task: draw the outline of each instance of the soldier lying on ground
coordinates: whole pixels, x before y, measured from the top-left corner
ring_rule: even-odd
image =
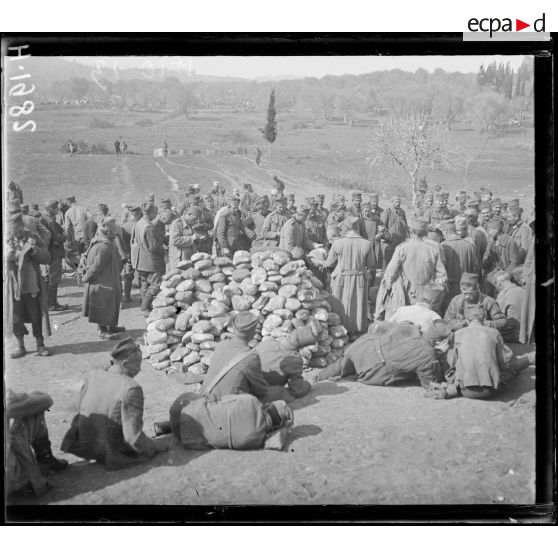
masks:
[[[204,395],[188,392],[177,398],[170,409],[170,418],[168,422],[154,423],[157,436],[172,432],[185,449],[202,450],[213,448],[242,450],[257,449],[283,449],[286,441],[286,429],[293,424],[293,413],[284,401],[278,401],[264,405],[254,396],[247,394],[228,395],[219,400],[207,399]]]
[[[353,376],[359,381],[369,385],[390,386],[419,379],[423,388],[428,390],[431,383],[441,383],[444,379],[438,359],[449,349],[448,340],[451,330],[443,320],[434,322],[426,332],[421,332],[417,326],[405,323],[398,324],[386,322],[371,325],[368,332],[347,348],[343,357],[322,370],[313,372],[310,377],[314,381],[324,380],[338,376],[342,378]]]

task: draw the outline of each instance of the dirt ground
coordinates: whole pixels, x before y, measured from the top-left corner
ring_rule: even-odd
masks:
[[[146,463],[123,471],[107,472],[102,466],[64,454],[71,464],[70,468],[49,478],[55,487],[42,497],[12,499],[13,504],[157,504],[192,505],[243,504],[526,504],[534,502],[535,456],[535,370],[530,366],[495,401],[455,400],[442,401],[425,398],[419,386],[395,388],[373,387],[351,382],[322,382],[315,385],[309,395],[293,403],[296,423],[290,430],[286,451],[187,451],[178,446]],[[53,336],[47,341],[53,355],[42,359],[31,352],[23,359],[6,361],[6,385],[16,390],[44,390],[54,398],[54,405],[46,418],[56,455],[77,407],[80,383],[87,369],[105,363],[112,343],[99,339],[94,325],[80,317],[81,290],[72,279],[64,279],[59,301],[70,306],[68,311],[52,314]],[[137,378],[145,392],[145,431],[152,436],[153,422],[166,418],[170,404],[185,388],[172,376],[156,371],[146,362]],[[121,312],[121,322],[132,336],[142,336],[144,323],[136,305]],[[529,347],[514,347],[517,353],[528,351]],[[27,349],[35,349],[31,341]]]

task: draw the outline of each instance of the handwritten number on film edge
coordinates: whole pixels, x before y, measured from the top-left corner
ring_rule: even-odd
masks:
[[[18,118],[24,115],[30,115],[34,110],[35,106],[33,102],[29,100],[25,100],[21,105],[16,105],[12,106],[7,110],[10,116]],[[13,85],[8,92],[8,96],[17,97],[28,95],[35,91],[35,84],[29,84],[28,90],[25,83],[21,82]],[[12,128],[16,133],[30,127],[31,133],[37,129],[36,122],[32,120],[28,120],[22,123],[18,119],[12,123]],[[29,45],[24,45],[17,47],[8,47],[8,51],[17,51],[17,55],[8,57],[10,62],[20,62],[26,58],[30,58],[30,54],[22,54],[22,50],[29,48]],[[21,80],[30,78],[31,74],[23,74],[9,77],[9,81]],[[19,64],[18,69],[24,71],[24,66]]]

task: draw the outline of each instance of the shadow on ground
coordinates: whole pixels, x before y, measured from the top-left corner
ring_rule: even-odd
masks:
[[[112,341],[99,338],[99,340],[79,343],[72,343],[61,345],[56,345],[48,348],[53,355],[62,354],[84,354],[102,352],[110,352],[111,348],[119,339]],[[128,335],[135,341],[144,334],[144,330],[138,329],[131,329],[121,333],[119,338],[122,338]]]
[[[47,477],[54,487],[41,497],[31,496],[12,496],[8,498],[7,505],[44,505],[70,499],[85,493],[93,493],[111,486],[148,473],[151,469],[163,467],[181,467],[207,452],[199,451],[186,451],[176,442],[168,452],[159,453],[150,461],[115,471],[109,471],[101,463],[86,461],[80,461],[72,464],[64,471]]]
[[[312,388],[308,395],[296,400],[290,405],[295,410],[310,406],[320,402],[322,396],[326,396],[339,395],[348,391],[349,390],[335,382],[323,381],[312,385]]]

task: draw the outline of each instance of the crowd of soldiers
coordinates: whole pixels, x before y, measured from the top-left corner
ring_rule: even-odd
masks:
[[[13,181],[8,188],[8,247],[4,263],[8,271],[8,319],[17,343],[12,359],[25,356],[25,323],[31,323],[39,356],[49,356],[43,337],[49,333],[48,313],[66,310],[56,299],[64,263],[84,286],[83,315],[96,325],[102,338],[118,341],[111,353],[111,367],[91,372],[80,396],[80,411],[63,443],[63,450],[117,468],[166,449],[160,437],[171,431],[186,448],[233,447],[239,450],[262,446],[293,422],[288,400],[307,394],[313,382],[335,377],[356,376],[362,383],[387,386],[418,378],[428,397],[443,399],[459,396],[488,399],[534,360],[534,352],[516,358],[505,343],[533,343],[534,312],[534,217],[525,218],[517,198],[504,203],[485,187],[469,195],[461,189],[450,206],[450,196],[440,188],[422,188],[415,207],[407,215],[397,194],[384,210],[377,193],[350,192],[350,202],[339,192],[326,209],[324,193],[298,201],[277,176],[269,193],[257,194],[249,183],[228,193],[218,181],[202,196],[199,184],[191,184],[176,203],[149,194],[139,205],[126,205],[117,218],[101,203],[92,214],[71,196],[64,200],[47,200],[42,209],[24,204],[22,192]],[[319,371],[303,372],[299,349],[317,341],[311,328],[299,328],[283,343],[271,340],[264,351],[249,350],[259,320],[250,312],[238,312],[233,319],[235,337],[218,343],[200,394],[184,394],[170,408],[170,420],[158,423],[154,440],[142,433],[143,391],[133,379],[141,367],[141,351],[118,324],[120,308],[132,303],[132,286],[137,282],[141,300],[140,311],[148,316],[165,274],[198,252],[232,257],[237,250],[266,250],[272,247],[304,260],[323,281],[333,309],[340,315],[351,342],[341,359]],[[51,454],[43,413],[53,402],[46,394],[11,394],[7,413],[16,420],[15,433],[27,428],[21,447],[15,444],[15,463],[33,455],[49,470],[59,470],[68,464]],[[108,415],[119,424],[114,444],[100,444],[105,427],[91,418]],[[233,412],[239,423],[228,423],[227,433],[194,430],[192,424],[212,424]],[[28,474],[18,484],[37,490],[42,481]],[[270,390],[271,374],[279,375],[283,386],[279,392]]]

